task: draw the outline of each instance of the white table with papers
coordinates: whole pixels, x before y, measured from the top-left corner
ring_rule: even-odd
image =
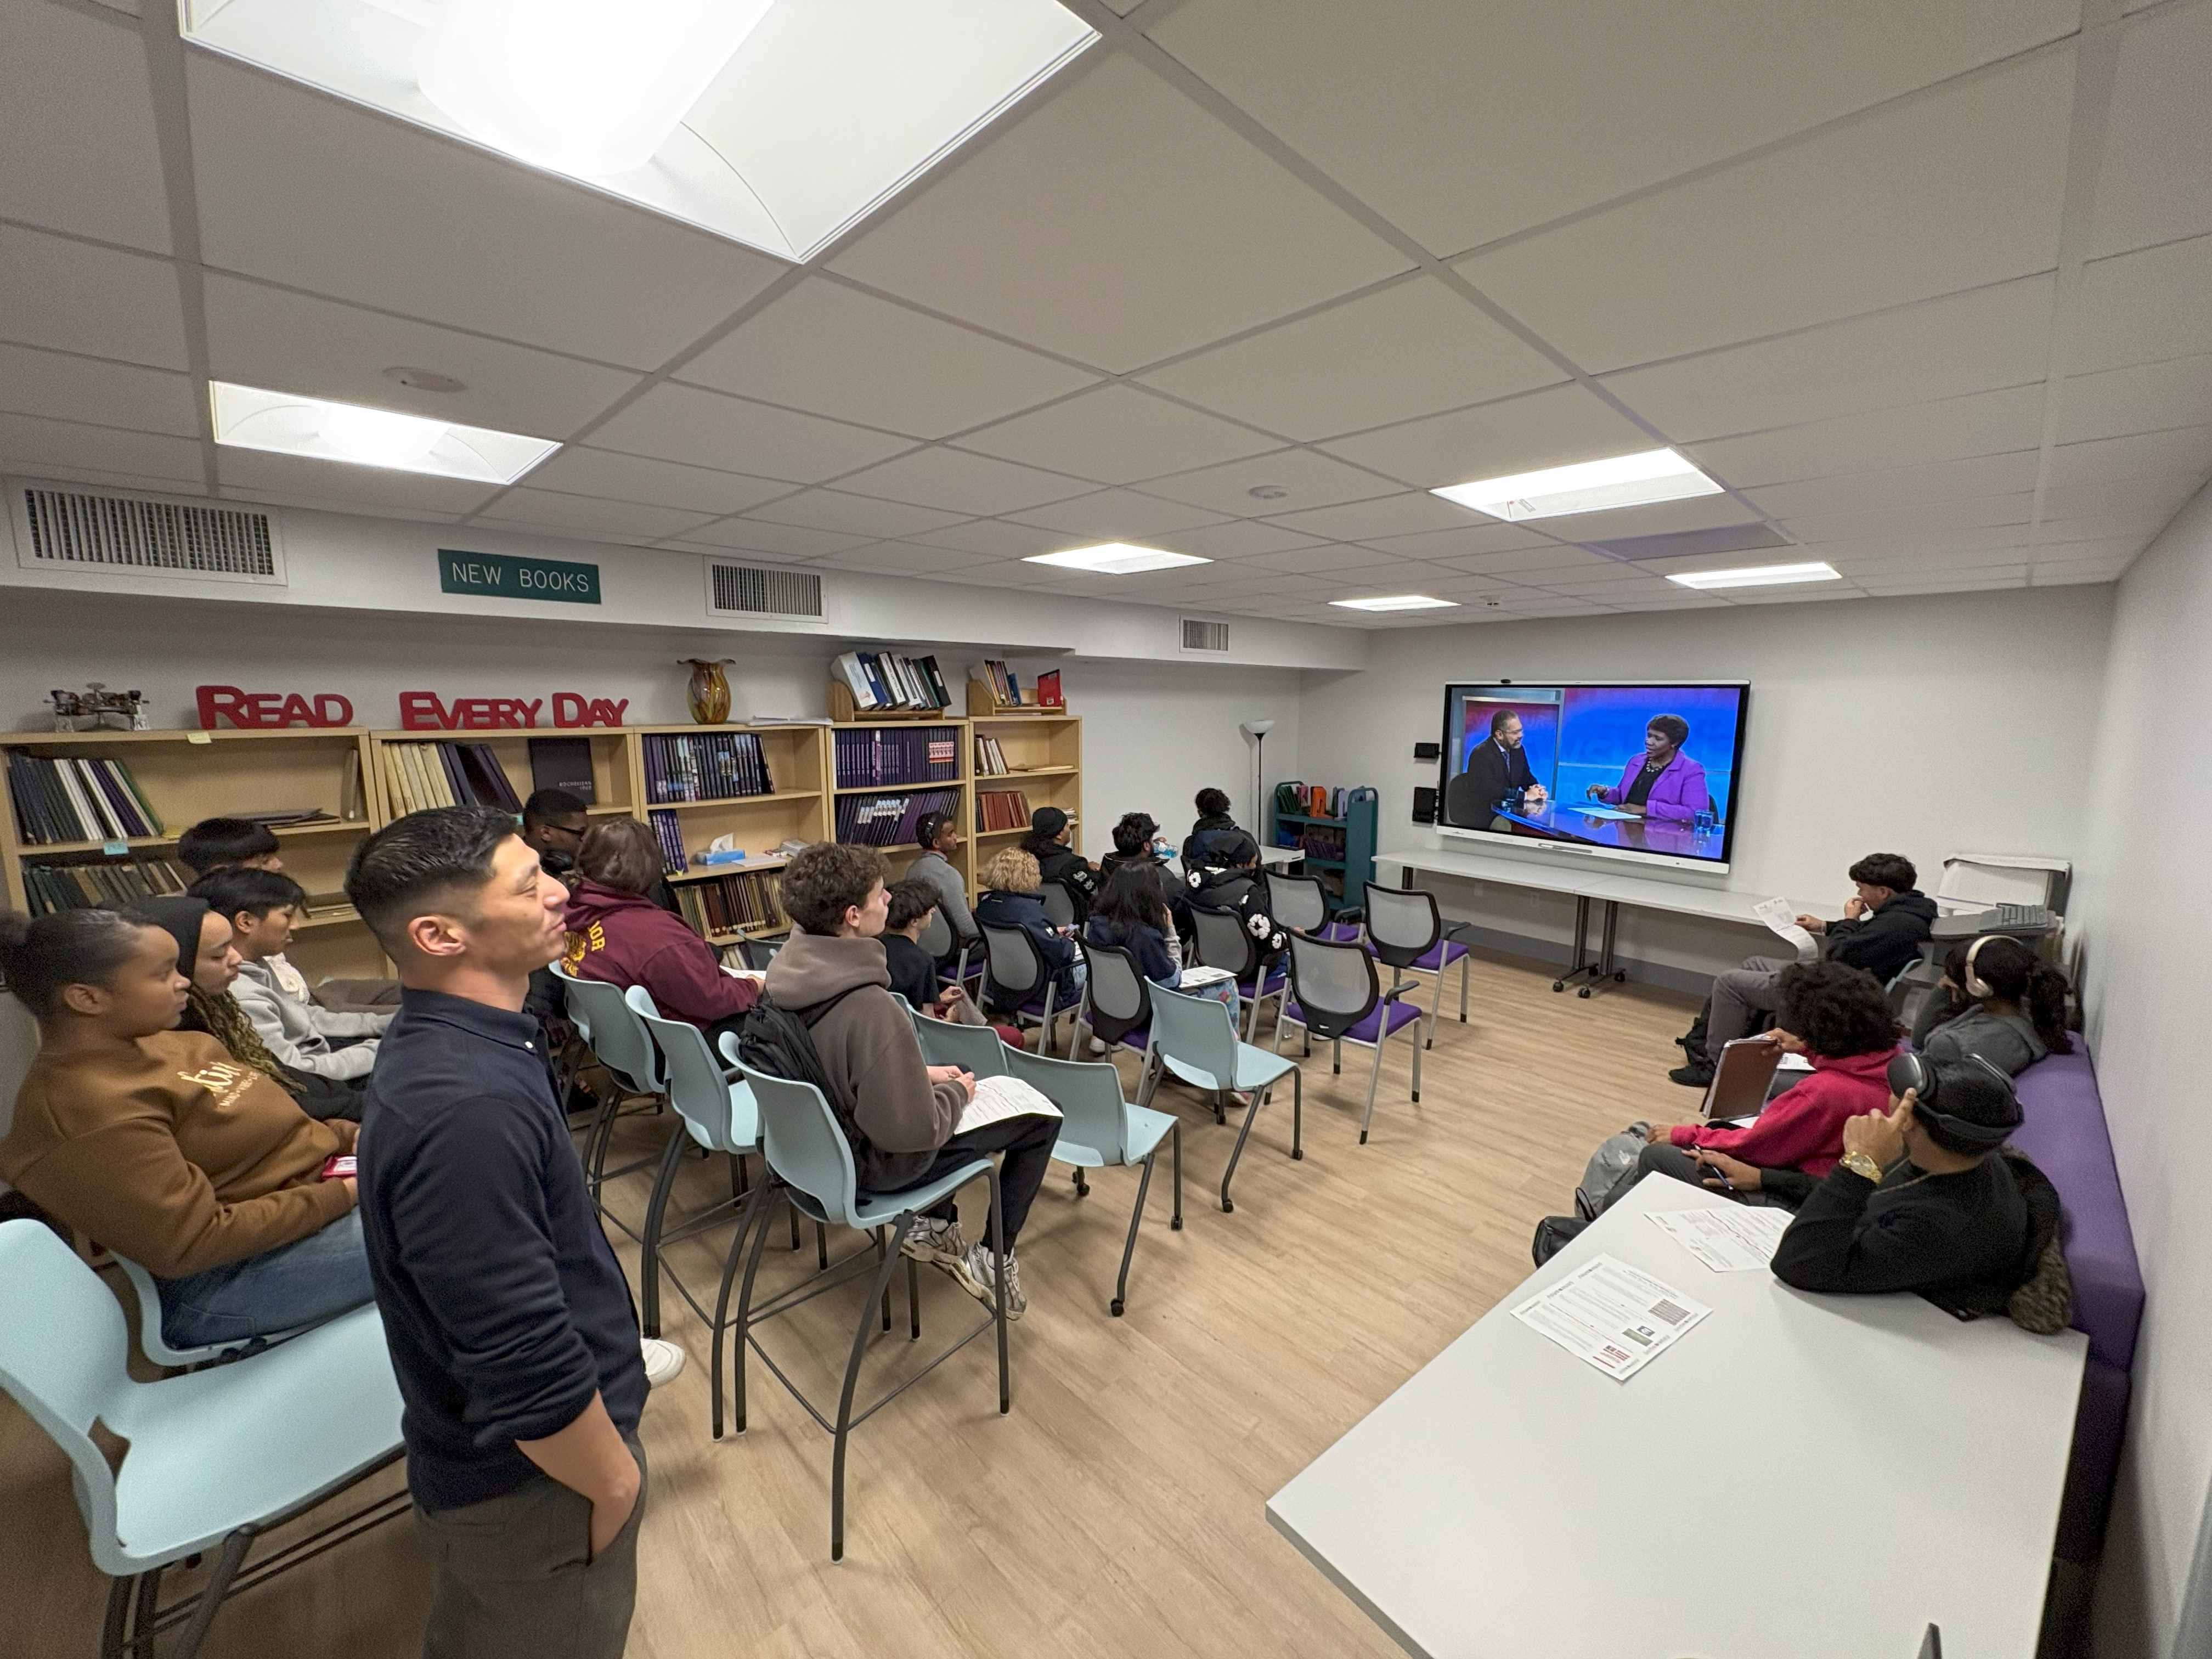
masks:
[[[1758,1249],[1758,1221],[1744,1233],[1688,1213],[1736,1206],[1686,1184],[1652,1176],[1645,1181],[1273,1497],[1270,1522],[1403,1648],[1423,1659],[1911,1659],[1929,1622],[1941,1626],[1947,1659],[2019,1659],[2034,1651],[2087,1346],[2079,1333],[2034,1338],[2002,1319],[1960,1323],[1916,1296],[1820,1297],[1790,1290],[1765,1270],[1719,1270],[1652,1216],[1723,1252]],[[1671,1289],[1684,1328],[1623,1376],[1519,1313],[1604,1258]]]

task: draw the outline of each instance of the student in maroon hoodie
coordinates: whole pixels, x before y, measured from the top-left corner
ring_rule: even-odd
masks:
[[[609,817],[594,823],[584,837],[576,861],[577,880],[564,914],[568,936],[562,965],[574,976],[646,989],[663,1017],[686,1020],[705,1030],[711,1043],[725,1029],[735,1030],[758,996],[758,981],[724,974],[714,951],[678,916],[658,907],[648,896],[664,873],[664,860],[652,830],[632,817]]]
[[[1739,1129],[1687,1124],[1653,1126],[1635,1174],[1654,1171],[1699,1185],[1721,1165],[1707,1164],[1713,1153],[1725,1156],[1731,1170],[1744,1165],[1800,1170],[1817,1180],[1834,1167],[1843,1155],[1843,1128],[1847,1119],[1887,1108],[1887,1063],[1899,1048],[1899,1033],[1881,983],[1866,970],[1830,960],[1786,967],[1780,975],[1775,1037],[1787,1051],[1804,1054],[1814,1070],[1795,1086],[1773,1098],[1751,1123]],[[1635,1184],[1632,1178],[1616,1186],[1608,1204]],[[1774,1201],[1769,1195],[1749,1201]]]

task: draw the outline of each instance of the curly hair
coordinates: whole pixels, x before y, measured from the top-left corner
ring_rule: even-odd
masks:
[[[1917,884],[1917,869],[1911,860],[1899,854],[1876,853],[1864,856],[1851,866],[1847,873],[1852,881],[1889,889],[1900,893],[1915,890]]]
[[[1777,1025],[1799,1038],[1814,1054],[1837,1059],[1886,1050],[1896,1045],[1899,1033],[1881,983],[1863,969],[1832,962],[1791,964],[1782,970],[1778,985]]]
[[[817,842],[793,856],[783,873],[780,894],[784,911],[802,932],[818,936],[836,936],[847,910],[866,904],[882,875],[882,857],[873,848],[832,842]]]
[[[978,881],[986,890],[1023,894],[1036,894],[1042,888],[1042,875],[1037,859],[1018,846],[1001,848],[979,873]]]

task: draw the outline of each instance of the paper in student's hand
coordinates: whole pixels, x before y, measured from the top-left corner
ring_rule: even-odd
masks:
[[[1775,934],[1794,945],[1799,961],[1808,963],[1818,958],[1819,947],[1812,934],[1796,922],[1795,908],[1787,898],[1778,896],[1763,901],[1753,907],[1754,913]]]
[[[956,1124],[955,1133],[963,1133],[1011,1117],[1032,1115],[1059,1118],[1063,1115],[1060,1109],[1041,1091],[1030,1084],[1006,1075],[980,1078],[975,1083],[973,1096]]]

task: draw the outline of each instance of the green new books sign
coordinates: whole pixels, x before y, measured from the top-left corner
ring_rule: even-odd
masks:
[[[441,592],[518,599],[597,605],[600,603],[599,569],[596,564],[551,561],[449,550],[438,550]]]

